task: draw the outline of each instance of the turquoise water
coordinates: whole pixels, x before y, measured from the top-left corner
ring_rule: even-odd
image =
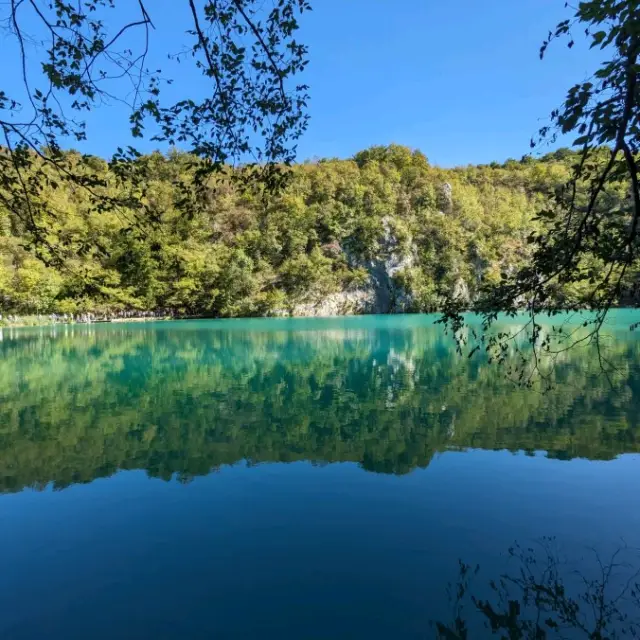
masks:
[[[456,355],[454,345],[429,315],[330,319],[196,321],[0,330],[0,593],[2,638],[423,638],[437,635],[436,623],[453,624],[456,612],[474,631],[473,637],[489,636],[485,619],[468,600],[461,610],[446,591],[460,579],[459,561],[481,566],[465,597],[493,598],[489,583],[501,574],[518,575],[520,558],[508,554],[515,541],[544,558],[563,559],[560,578],[577,590],[576,571],[590,575],[618,549],[626,560],[617,580],[623,584],[640,564],[632,548],[640,546],[640,377],[640,340],[628,327],[640,314],[619,311],[607,326],[606,353],[616,372],[603,376],[594,349],[582,348],[563,355],[556,363],[551,390],[521,389],[507,379],[504,368]]]

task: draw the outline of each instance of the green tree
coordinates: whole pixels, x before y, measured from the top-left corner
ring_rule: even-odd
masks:
[[[77,157],[61,151],[61,139],[85,140],[87,132],[83,114],[113,97],[128,105],[131,133],[136,139],[150,134],[152,139],[172,145],[178,143],[201,161],[183,189],[207,190],[207,177],[238,161],[254,169],[234,174],[238,179],[252,180],[258,177],[269,190],[281,183],[281,165],[290,163],[295,156],[295,142],[306,127],[306,87],[292,80],[306,65],[307,48],[295,40],[299,15],[310,7],[305,0],[273,0],[269,6],[258,0],[179,0],[191,23],[177,60],[191,61],[207,80],[208,90],[201,100],[181,99],[175,102],[164,100],[166,84],[176,80],[146,66],[149,43],[153,36],[153,15],[145,0],[130,3],[119,0],[92,0],[80,3],[57,0],[11,0],[3,5],[0,16],[6,38],[14,43],[24,84],[20,96],[0,89],[0,204],[18,218],[29,241],[42,261],[60,264],[67,256],[71,241],[54,233],[58,212],[50,192],[84,192],[85,206],[94,211],[115,211],[139,225],[155,215],[149,199],[148,167],[134,148],[120,149],[107,165],[95,159],[77,163]],[[133,4],[138,15],[131,16],[129,4]]]
[[[500,311],[515,316],[524,308],[528,312],[528,338],[535,348],[533,353],[554,357],[576,344],[575,340],[558,330],[544,335],[536,318],[539,313],[554,315],[562,311],[586,308],[595,312],[586,321],[591,329],[589,336],[579,338],[600,345],[601,328],[610,308],[618,304],[635,303],[640,283],[638,265],[640,201],[640,183],[638,177],[640,153],[640,4],[637,0],[580,1],[569,19],[560,22],[541,47],[540,56],[544,57],[550,42],[566,35],[569,48],[574,44],[573,34],[584,32],[591,45],[603,51],[607,58],[588,80],[570,87],[563,105],[551,114],[551,123],[540,131],[540,140],[555,140],[559,134],[574,136],[575,154],[564,148],[554,153],[553,160],[571,160],[570,174],[566,182],[537,214],[538,228],[527,238],[532,253],[519,269],[504,273],[499,282],[483,289],[473,308],[484,314],[486,330],[493,325]],[[513,335],[501,334],[488,337],[485,332],[482,345],[499,359],[505,345],[517,339]],[[457,333],[463,325],[459,303],[451,300],[443,320]],[[537,369],[535,361],[529,372],[521,372],[523,381],[530,381],[530,372]]]

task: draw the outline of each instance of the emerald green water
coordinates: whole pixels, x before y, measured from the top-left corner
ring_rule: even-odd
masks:
[[[595,352],[587,347],[565,354],[556,365],[553,388],[546,392],[516,388],[494,364],[455,355],[454,345],[428,316],[202,321],[101,325],[0,331],[0,638],[239,638],[434,637],[433,621],[449,621],[453,609],[445,588],[458,577],[458,559],[482,567],[475,584],[483,598],[490,579],[509,569],[507,550],[516,540],[525,545],[549,535],[580,571],[593,570],[592,547],[604,558],[622,545],[640,546],[640,339],[627,328],[640,314],[621,310],[608,323],[607,357],[618,369],[609,380],[601,374]],[[483,619],[468,611],[470,627],[483,630]]]

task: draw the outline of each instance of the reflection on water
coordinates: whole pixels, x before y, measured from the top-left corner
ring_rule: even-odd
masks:
[[[310,460],[319,463],[353,460],[369,471],[402,474],[427,466],[435,453],[450,449],[470,448],[545,451],[549,457],[607,459],[640,449],[640,392],[638,374],[640,343],[622,321],[611,329],[615,337],[607,353],[618,369],[612,381],[599,374],[599,362],[591,349],[577,349],[564,355],[554,371],[555,386],[545,393],[517,388],[505,378],[504,371],[480,357],[470,360],[456,355],[451,340],[435,327],[431,317],[318,320],[278,320],[195,322],[5,330],[0,345],[0,488],[8,492],[53,483],[59,488],[109,475],[120,469],[145,469],[151,476],[190,478],[243,459],[250,462]]]
[[[637,546],[640,527],[640,424],[640,341],[627,329],[635,314],[620,311],[608,329],[607,358],[617,369],[608,379],[600,374],[597,356],[588,347],[561,355],[551,373],[555,383],[548,392],[518,388],[484,358],[461,358],[430,317],[377,317],[324,320],[257,320],[108,325],[1,331],[0,363],[0,637],[15,640],[145,638],[451,638],[505,637],[516,638],[572,637],[603,638],[637,630],[630,616],[637,613]],[[553,536],[553,545],[528,547],[545,536]]]
[[[587,558],[577,556],[574,548],[572,560],[558,546],[555,538],[547,537],[523,547],[516,542],[507,552],[511,561],[506,571],[490,580],[487,586],[481,582],[481,567],[459,562],[459,580],[448,588],[451,607],[450,619],[432,621],[437,638],[452,640],[492,634],[511,639],[582,638],[601,640],[608,638],[639,637],[640,629],[640,550],[622,544],[608,557],[602,557],[596,549],[586,549]]]

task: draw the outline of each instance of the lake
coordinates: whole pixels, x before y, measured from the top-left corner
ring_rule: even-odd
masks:
[[[490,637],[487,625],[505,600],[522,601],[510,625],[535,617],[535,606],[525,601],[536,585],[566,585],[545,606],[568,618],[569,636],[592,616],[591,603],[580,599],[581,592],[603,594],[616,606],[607,630],[624,630],[637,603],[625,585],[635,583],[640,539],[640,342],[629,326],[640,314],[619,310],[607,323],[606,353],[616,372],[604,376],[593,348],[581,347],[557,359],[551,389],[521,389],[484,357],[462,358],[432,316],[194,321],[0,329],[0,637],[4,639],[221,638],[430,638],[445,626],[466,625],[475,637]],[[581,606],[577,614],[566,605],[570,598]],[[491,604],[479,611],[471,598]],[[505,588],[489,586],[502,575]],[[456,600],[456,584],[465,592]]]

